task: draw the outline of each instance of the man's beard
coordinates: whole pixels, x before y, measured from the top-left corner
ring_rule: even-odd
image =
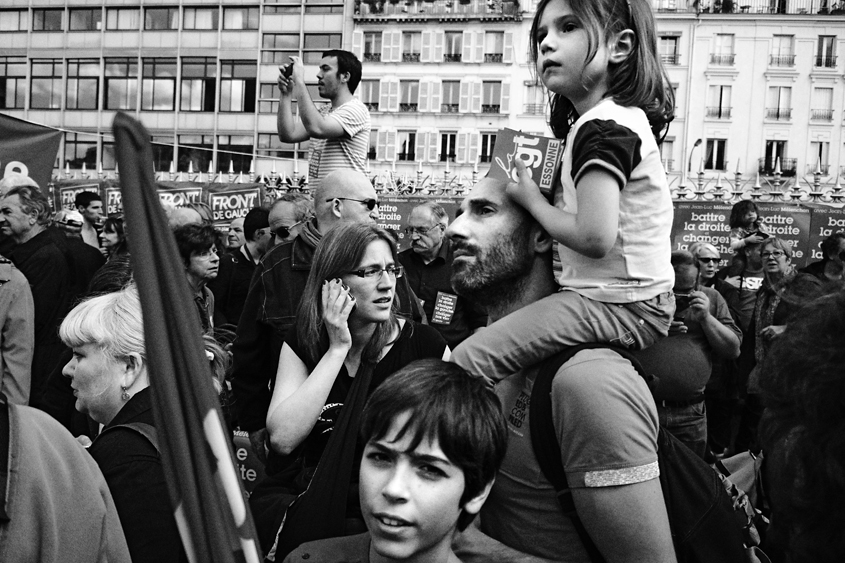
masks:
[[[510,303],[521,295],[534,259],[534,254],[529,244],[530,233],[524,224],[520,224],[510,233],[500,233],[489,247],[482,249],[459,239],[452,240],[453,250],[461,249],[476,259],[468,262],[459,261],[452,266],[453,271],[451,279],[452,285],[457,294],[469,300],[486,312]]]

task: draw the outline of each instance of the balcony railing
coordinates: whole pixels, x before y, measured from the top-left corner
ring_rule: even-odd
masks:
[[[364,62],[380,62],[381,60],[381,53],[364,53],[363,58]]]
[[[503,53],[484,53],[484,62],[493,63],[499,63],[503,62]]]
[[[365,105],[369,111],[379,111],[379,103],[377,102],[365,102]]]
[[[818,167],[821,175],[827,176],[830,171],[830,164],[819,164]],[[807,171],[806,173],[811,175],[816,173],[817,164],[807,164]]]
[[[667,12],[688,12],[712,15],[714,17],[724,14],[752,14],[756,16],[760,14],[788,14],[813,16],[817,14],[824,15],[845,15],[845,5],[838,3],[833,0],[793,0],[787,1],[763,0],[735,0],[731,1],[719,0],[656,0],[653,5],[658,13]]]
[[[680,58],[678,53],[674,53],[670,54],[662,54],[661,59],[664,64],[673,65],[678,65]]]
[[[819,121],[833,121],[833,109],[811,109],[811,119]]]
[[[815,56],[815,67],[822,68],[836,68],[836,56]]]
[[[443,55],[443,58],[444,62],[461,62],[462,58],[462,54],[460,53],[448,53]]]
[[[419,63],[420,61],[420,53],[403,53],[402,56],[402,61],[405,62],[412,62]]]
[[[545,111],[545,104],[525,104],[524,109],[524,114],[535,115],[543,115]]]
[[[726,66],[730,66],[734,65],[735,54],[710,54],[710,63],[715,65]]]
[[[400,161],[414,161],[415,159],[415,153],[413,152],[399,152],[401,153],[397,153],[397,160]]]
[[[405,0],[397,1],[371,0],[356,0],[354,8],[354,19],[377,19],[393,17],[421,19],[435,18],[439,19],[466,18],[509,20],[518,21],[522,18],[520,6],[518,1],[477,0],[450,0],[416,1]]]
[[[706,117],[710,118],[721,119],[731,119],[731,107],[706,107]]]
[[[480,163],[488,163],[492,162],[492,154],[481,154],[479,158]]]
[[[441,113],[459,113],[459,104],[455,103],[455,104],[442,103],[441,106]]]
[[[482,113],[486,113],[491,114],[496,113],[500,113],[500,105],[496,104],[483,104],[482,107]]]
[[[797,159],[793,158],[781,158],[780,161],[781,175],[785,177],[792,177],[796,175]],[[774,171],[776,166],[776,160],[763,157],[758,159],[758,172],[762,175],[770,176],[774,175]]]
[[[776,67],[793,67],[795,63],[795,55],[770,55],[770,65]]]
[[[418,103],[400,103],[399,108],[400,112],[418,112]]]
[[[791,119],[792,108],[766,108],[766,118],[776,120],[783,121],[787,121]]]
[[[670,172],[674,171],[674,160],[672,159],[663,159],[662,161],[664,168],[665,172]]]

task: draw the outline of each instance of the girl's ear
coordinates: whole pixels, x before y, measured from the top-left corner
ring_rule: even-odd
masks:
[[[494,480],[491,480],[477,496],[467,501],[461,508],[468,513],[477,515],[486,500],[491,490]]]
[[[620,32],[613,38],[609,47],[609,63],[619,64],[628,58],[633,53],[635,42],[635,35],[632,29],[625,29]]]

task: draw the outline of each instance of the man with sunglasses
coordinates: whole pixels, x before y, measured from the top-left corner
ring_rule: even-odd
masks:
[[[410,213],[405,234],[412,247],[399,254],[400,263],[404,266],[407,280],[415,294],[422,300],[424,310],[431,325],[439,331],[452,350],[473,332],[487,325],[487,316],[464,297],[458,296],[452,287],[451,281],[453,256],[451,245],[444,234],[448,224],[448,215],[442,206],[432,202],[426,202],[414,208]]]
[[[674,251],[670,257],[675,274],[674,290],[676,309],[669,331],[669,336],[636,353],[647,372],[658,377],[660,383],[654,393],[659,420],[663,426],[702,458],[707,455],[707,425],[704,390],[711,375],[714,360],[730,360],[739,356],[742,333],[734,321],[724,299],[716,290],[699,284],[699,261],[688,251]]]
[[[291,240],[276,245],[267,252],[256,268],[238,325],[236,338],[233,344],[232,419],[241,429],[248,432],[254,449],[263,461],[266,419],[271,396],[270,385],[275,379],[281,348],[288,330],[293,324],[310,270],[315,250],[324,233],[342,222],[375,223],[379,217],[375,189],[364,174],[353,170],[337,170],[327,175],[314,191],[314,217],[302,223],[300,232]],[[414,313],[415,300],[406,283],[398,283],[396,295],[401,314],[420,321],[422,316]],[[278,237],[294,227],[290,222],[295,216],[274,222],[274,212],[271,208],[270,225]],[[283,209],[274,207],[277,218]]]

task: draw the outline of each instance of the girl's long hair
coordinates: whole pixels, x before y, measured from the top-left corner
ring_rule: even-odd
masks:
[[[330,281],[358,268],[369,245],[380,240],[388,244],[395,263],[399,263],[395,242],[387,231],[374,225],[345,223],[334,228],[324,235],[317,248],[313,258],[312,265],[297,312],[296,327],[299,345],[306,356],[303,360],[311,369],[316,365],[329,348],[329,341],[322,314],[322,285],[324,281]],[[371,339],[362,352],[362,362],[376,363],[383,348],[388,344],[398,325],[396,315],[398,310],[397,299],[395,294],[389,319],[378,324]]]
[[[650,124],[653,135],[658,143],[662,142],[674,117],[674,92],[657,50],[657,38],[651,5],[645,0],[570,0],[569,4],[574,14],[584,23],[588,36],[588,51],[585,64],[595,57],[599,44],[613,34],[629,29],[634,31],[634,44],[631,54],[621,63],[609,65],[609,89],[606,95],[623,107],[638,107],[644,111]],[[549,92],[550,108],[549,126],[558,139],[565,139],[570,129],[579,116],[572,103],[561,95]],[[532,58],[536,68],[539,51],[537,35],[540,20],[546,7],[552,0],[539,0],[530,33]]]

